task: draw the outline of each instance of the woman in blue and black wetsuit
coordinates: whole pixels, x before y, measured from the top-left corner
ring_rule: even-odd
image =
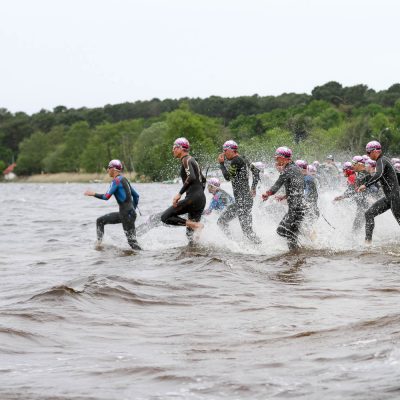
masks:
[[[117,224],[122,223],[123,229],[128,240],[128,242],[132,249],[137,250],[141,249],[137,242],[136,237],[135,226],[136,214],[135,210],[138,204],[139,199],[139,195],[133,188],[127,178],[122,175],[123,164],[118,160],[111,160],[108,165],[107,170],[109,175],[113,180],[108,190],[105,194],[98,194],[89,190],[84,193],[87,196],[93,196],[99,199],[108,200],[114,195],[119,206],[119,212],[115,212],[107,214],[97,219],[97,234],[98,244],[101,243],[104,233],[104,226],[107,224]]]

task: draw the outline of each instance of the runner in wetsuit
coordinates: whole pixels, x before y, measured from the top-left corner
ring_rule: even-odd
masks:
[[[100,244],[104,235],[104,226],[107,224],[117,224],[122,223],[123,229],[128,240],[128,242],[132,249],[139,250],[142,248],[138,245],[136,238],[135,226],[136,214],[135,210],[138,204],[139,199],[139,195],[133,188],[128,180],[123,176],[121,174],[123,167],[121,161],[117,160],[111,160],[108,165],[107,169],[109,176],[113,178],[113,180],[108,191],[104,194],[98,194],[92,191],[87,190],[84,194],[87,196],[93,196],[99,199],[109,200],[113,194],[119,206],[119,212],[115,212],[107,214],[97,219],[97,234],[98,244]]]
[[[220,211],[224,209],[229,205],[234,203],[234,200],[232,196],[222,189],[220,187],[220,182],[218,178],[210,178],[208,181],[208,190],[213,196],[212,200],[207,210],[204,211],[204,214],[209,215],[213,210]]]
[[[366,159],[361,156],[355,156],[352,160],[353,168],[357,175],[355,185],[356,192],[354,198],[357,207],[355,219],[353,225],[353,231],[357,231],[364,225],[365,221],[365,212],[369,207],[367,196],[370,194],[369,191],[361,192],[357,189],[361,186],[367,183],[371,179],[371,175],[366,171],[365,163]],[[374,189],[376,188],[375,184],[368,189]]]
[[[378,182],[368,187],[367,192],[368,192],[368,196],[375,199],[375,200],[381,198],[382,196],[380,184]],[[365,162],[365,171],[371,176],[375,174],[376,170],[376,161],[372,160],[369,157]]]
[[[368,173],[372,175],[376,172],[376,161],[369,159],[365,161],[366,171]]]
[[[354,156],[351,163],[349,162],[344,163],[343,168],[344,175],[348,177],[348,187],[343,195],[335,198],[335,201],[344,199],[345,198],[350,198],[356,203],[356,212],[353,224],[352,229],[353,232],[359,231],[365,222],[365,212],[368,208],[367,193],[358,191],[359,187],[364,184],[370,179],[370,175],[365,171],[365,159],[361,156]]]
[[[185,138],[179,138],[175,140],[173,147],[173,156],[180,159],[181,163],[181,176],[183,185],[178,194],[174,196],[172,206],[165,210],[161,217],[162,222],[169,225],[186,226],[186,233],[190,243],[192,243],[194,230],[202,229],[203,225],[199,222],[206,204],[206,198],[204,192],[205,179],[202,174],[199,166],[195,159],[189,155],[189,150],[190,146],[189,141]],[[180,215],[188,213],[188,219],[181,218]],[[186,193],[185,199],[180,200],[183,193]]]
[[[304,197],[305,211],[305,215],[304,219],[311,223],[318,219],[320,214],[318,206],[318,192],[315,177],[310,174],[315,172],[316,170],[314,166],[309,164],[304,160],[297,160],[295,163],[300,169],[304,177]]]
[[[232,182],[233,192],[235,203],[228,206],[221,215],[218,220],[218,224],[225,233],[229,235],[228,225],[231,220],[238,217],[242,231],[247,238],[253,242],[258,244],[262,241],[257,237],[252,228],[252,214],[253,198],[256,193],[256,187],[260,177],[260,172],[255,166],[250,164],[248,160],[238,154],[238,144],[232,140],[224,142],[223,149],[224,152],[219,155],[218,160],[222,172],[225,179]],[[250,191],[249,182],[249,169],[252,173],[252,185]],[[227,170],[225,163],[225,158],[231,162]]]
[[[339,201],[346,198],[350,198],[354,196],[355,192],[355,187],[356,175],[351,162],[345,162],[342,166],[342,170],[344,175],[347,179],[347,187],[343,195],[338,196],[334,198],[334,201]]]
[[[372,176],[370,180],[363,185],[359,187],[359,191],[363,192],[369,187],[380,181],[385,196],[373,204],[365,213],[366,223],[366,244],[371,243],[375,224],[374,222],[374,218],[390,209],[391,209],[396,220],[400,225],[400,198],[399,185],[395,169],[388,158],[382,155],[382,152],[380,143],[376,141],[367,143],[366,150],[371,159],[377,161],[376,169],[376,173]]]
[[[292,151],[286,147],[280,147],[275,151],[275,156],[277,168],[282,169],[280,176],[273,186],[262,196],[264,202],[272,195],[274,195],[284,184],[286,195],[278,197],[279,200],[286,198],[288,205],[288,211],[281,221],[277,229],[277,233],[281,236],[287,238],[289,250],[293,250],[298,248],[298,236],[301,223],[303,220],[305,211],[304,196],[304,178],[299,168],[292,160]]]

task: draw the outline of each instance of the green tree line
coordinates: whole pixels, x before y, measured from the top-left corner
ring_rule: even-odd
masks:
[[[109,159],[118,158],[124,161],[126,168],[155,180],[167,179],[176,174],[176,166],[171,157],[171,147],[175,137],[184,136],[191,141],[193,154],[205,165],[213,164],[224,140],[232,138],[239,142],[241,149],[253,158],[264,159],[276,146],[287,145],[303,156],[315,159],[327,153],[343,152],[362,153],[365,142],[374,138],[381,141],[389,153],[400,155],[400,84],[395,84],[386,90],[377,92],[363,84],[344,88],[339,82],[329,82],[313,89],[311,95],[290,93],[274,96],[245,96],[234,98],[225,98],[214,96],[204,99],[158,100],[140,101],[89,109],[69,109],[60,105],[52,111],[43,110],[30,116],[22,112],[12,113],[0,107],[0,169],[16,160],[18,174],[31,174],[45,172],[90,172],[101,171]]]

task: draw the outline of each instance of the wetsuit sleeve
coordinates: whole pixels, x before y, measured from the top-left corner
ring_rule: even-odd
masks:
[[[193,160],[191,157],[190,159],[184,158],[182,161],[186,174],[187,177],[180,191],[179,192],[181,195],[185,193],[188,189],[191,184],[196,180],[196,176],[195,171],[193,165]]]
[[[254,190],[256,190],[257,184],[259,183],[260,179],[260,170],[253,165],[251,163],[250,167],[251,173],[252,171],[252,176],[253,176],[251,189]]]
[[[228,171],[224,163],[220,163],[220,168],[225,179],[225,180],[230,181],[230,179],[231,179]]]
[[[138,205],[139,201],[139,195],[137,191],[136,193],[136,190],[131,186],[133,185],[130,185],[132,198],[134,208],[136,209]]]
[[[365,183],[365,186],[368,187],[372,185],[377,183],[379,181],[383,174],[384,169],[382,157],[380,157],[377,162],[376,167],[376,171],[375,173],[368,182]]]
[[[282,172],[279,177],[277,181],[275,183],[267,192],[268,195],[272,195],[276,193],[282,187],[286,180],[288,175],[287,174],[286,172]]]
[[[114,179],[111,184],[108,190],[105,194],[97,194],[97,193],[93,196],[99,199],[105,200],[109,200],[116,191],[118,187],[119,181],[118,181],[115,179]]]

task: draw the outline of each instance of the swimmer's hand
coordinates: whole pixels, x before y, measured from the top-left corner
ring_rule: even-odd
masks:
[[[224,163],[225,159],[225,157],[224,153],[220,153],[222,154],[219,154],[218,158],[218,162],[220,163]]]
[[[267,192],[263,194],[262,195],[262,200],[264,201],[268,200],[268,199],[270,196]]]
[[[340,201],[344,199],[344,196],[340,195],[342,196],[338,196],[334,198],[334,201]]]
[[[362,192],[366,190],[366,186],[365,185],[361,185],[358,189],[358,192]]]
[[[178,194],[174,196],[172,204],[174,205],[172,206],[176,208],[177,206],[177,204],[181,197],[181,194],[178,193]]]
[[[84,193],[85,196],[95,196],[95,192],[88,190],[87,189]]]

